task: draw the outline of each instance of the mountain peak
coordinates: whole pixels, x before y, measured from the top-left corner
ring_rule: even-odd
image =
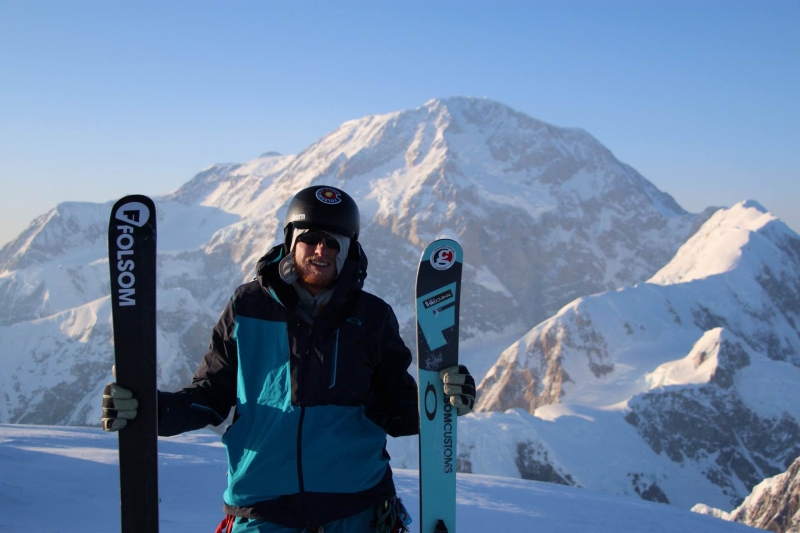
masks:
[[[463,112],[469,110],[473,110],[500,111],[507,114],[518,113],[509,106],[500,102],[484,97],[481,98],[468,96],[461,96],[460,95],[443,98],[436,98],[428,100],[421,108],[426,109],[433,112],[445,109],[455,112]]]
[[[738,203],[737,206],[740,206],[745,209],[754,209],[763,213],[767,213],[768,212],[766,208],[756,200],[749,199]]]
[[[718,210],[678,251],[674,258],[647,282],[662,285],[688,282],[728,272],[741,267],[748,270],[747,275],[753,275],[760,270],[765,259],[771,254],[765,255],[763,248],[769,248],[776,245],[785,238],[797,238],[796,234],[765,209],[761,204],[752,200],[739,202],[731,208]],[[748,268],[750,256],[754,263]],[[748,249],[755,252],[748,254]]]

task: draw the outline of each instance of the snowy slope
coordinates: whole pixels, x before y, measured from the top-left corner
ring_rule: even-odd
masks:
[[[119,490],[116,438],[97,429],[7,425],[0,426],[0,531],[7,533],[105,533],[119,529]],[[690,531],[717,533],[755,531],[746,526],[668,506],[564,486],[497,477],[460,474],[457,481],[457,528],[459,533],[484,533],[494,531],[546,531],[550,533],[590,532],[595,533],[683,533]],[[195,433],[159,441],[160,532],[165,533],[183,533],[187,531],[212,531],[223,516],[221,498],[225,485],[226,459],[218,436],[207,433]],[[395,480],[400,494],[415,521],[410,528],[413,533],[418,533],[418,475],[414,470],[396,470]]]
[[[475,445],[462,460],[475,472],[491,472],[566,483],[623,494],[636,494],[688,508],[699,502],[731,510],[762,480],[785,470],[800,452],[800,237],[754,202],[744,202],[712,216],[663,269],[642,285],[577,299],[507,348],[479,386],[479,414],[465,424],[464,439]],[[498,448],[491,441],[514,434]]]

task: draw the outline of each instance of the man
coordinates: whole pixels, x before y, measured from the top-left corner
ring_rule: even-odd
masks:
[[[213,331],[210,346],[190,385],[175,393],[158,393],[159,435],[170,436],[224,422],[231,408],[235,407],[233,422],[223,437],[229,460],[228,487],[224,494],[224,508],[229,517],[218,530],[226,533],[323,531],[348,533],[401,531],[395,511],[399,508],[385,447],[387,434],[395,437],[419,433],[417,385],[407,369],[413,358],[399,335],[398,322],[390,305],[362,289],[368,262],[359,242],[360,214],[351,196],[331,186],[314,186],[299,191],[290,202],[286,212],[283,244],[274,247],[258,262],[256,279],[237,288]],[[135,415],[137,404],[128,391],[111,382],[104,392],[102,425],[108,432],[120,429]],[[471,411],[475,396],[474,381],[464,366],[444,370],[445,391],[460,415]]]

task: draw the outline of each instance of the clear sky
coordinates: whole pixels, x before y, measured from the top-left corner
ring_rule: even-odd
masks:
[[[211,163],[244,162],[266,152],[297,153],[347,120],[421,106],[429,99],[459,95],[491,98],[553,125],[582,128],[690,211],[697,212],[710,205],[728,206],[745,199],[756,199],[797,231],[800,226],[800,2],[775,0],[547,1],[524,0],[220,1],[123,2],[0,0],[0,244],[13,239],[35,218],[62,201],[108,201],[130,193],[157,195],[173,191]]]

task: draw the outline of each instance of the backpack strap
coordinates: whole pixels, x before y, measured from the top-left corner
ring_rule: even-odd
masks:
[[[236,517],[232,515],[227,515],[218,526],[215,533],[232,533],[234,522]]]

